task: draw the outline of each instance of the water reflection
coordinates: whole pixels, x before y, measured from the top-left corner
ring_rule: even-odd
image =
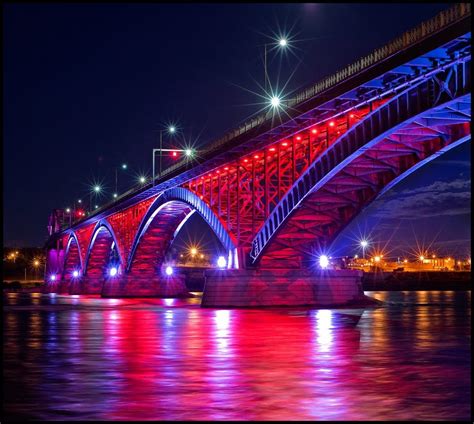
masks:
[[[7,417],[48,420],[71,419],[94,420],[282,420],[462,420],[470,416],[470,292],[374,292],[369,294],[387,302],[383,308],[365,310],[358,323],[341,310],[293,308],[256,310],[252,309],[201,309],[198,305],[199,299],[101,299],[96,296],[62,296],[22,294],[4,295],[4,372],[5,410]]]

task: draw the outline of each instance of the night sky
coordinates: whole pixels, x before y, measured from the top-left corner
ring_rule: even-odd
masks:
[[[285,92],[300,89],[345,66],[449,6],[445,3],[433,4],[179,4],[175,5],[155,4],[8,4],[3,6],[4,120],[4,245],[9,246],[40,246],[45,242],[47,221],[51,209],[71,206],[77,198],[88,199],[90,184],[101,181],[107,190],[98,205],[110,199],[114,189],[115,167],[126,161],[130,170],[119,174],[119,193],[133,186],[139,173],[151,174],[151,149],[158,146],[158,130],[170,122],[177,122],[184,138],[199,146],[214,140],[259,110],[259,84],[263,83],[263,44],[272,42],[273,35],[285,34],[295,47],[290,54],[269,53],[269,74],[273,85],[278,79],[280,87],[290,78]],[[457,148],[414,173],[370,206],[342,233],[332,248],[338,254],[354,254],[359,236],[367,236],[396,255],[403,255],[417,243],[468,255],[470,243],[470,144]]]

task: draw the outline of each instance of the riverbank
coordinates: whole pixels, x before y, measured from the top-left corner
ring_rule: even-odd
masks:
[[[410,290],[418,291],[431,290],[472,290],[471,271],[423,271],[421,272],[364,272],[362,282],[364,291],[387,291]]]

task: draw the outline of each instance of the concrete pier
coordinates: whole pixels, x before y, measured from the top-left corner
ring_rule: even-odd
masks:
[[[283,306],[339,306],[348,305],[366,298],[363,293],[361,280],[363,272],[356,270],[324,270],[312,271],[308,270],[282,269],[270,270],[266,269],[256,270],[209,270],[205,271],[205,282],[201,306],[208,307]]]
[[[161,297],[166,298],[189,297],[191,296],[187,289],[184,276],[176,272],[174,275],[167,277],[141,277],[126,275],[122,275],[118,277],[108,278],[104,283],[101,292],[101,297],[113,298],[116,297]]]

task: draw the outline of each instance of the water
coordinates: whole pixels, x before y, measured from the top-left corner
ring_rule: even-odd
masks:
[[[364,310],[357,324],[335,310],[319,310],[306,308],[256,309],[200,309],[198,298],[188,300],[156,299],[102,299],[92,296],[66,296],[16,293],[4,294],[4,418],[51,420],[311,420],[467,420],[471,417],[470,344],[470,292],[421,292],[366,292],[372,296],[388,302],[381,308]]]

